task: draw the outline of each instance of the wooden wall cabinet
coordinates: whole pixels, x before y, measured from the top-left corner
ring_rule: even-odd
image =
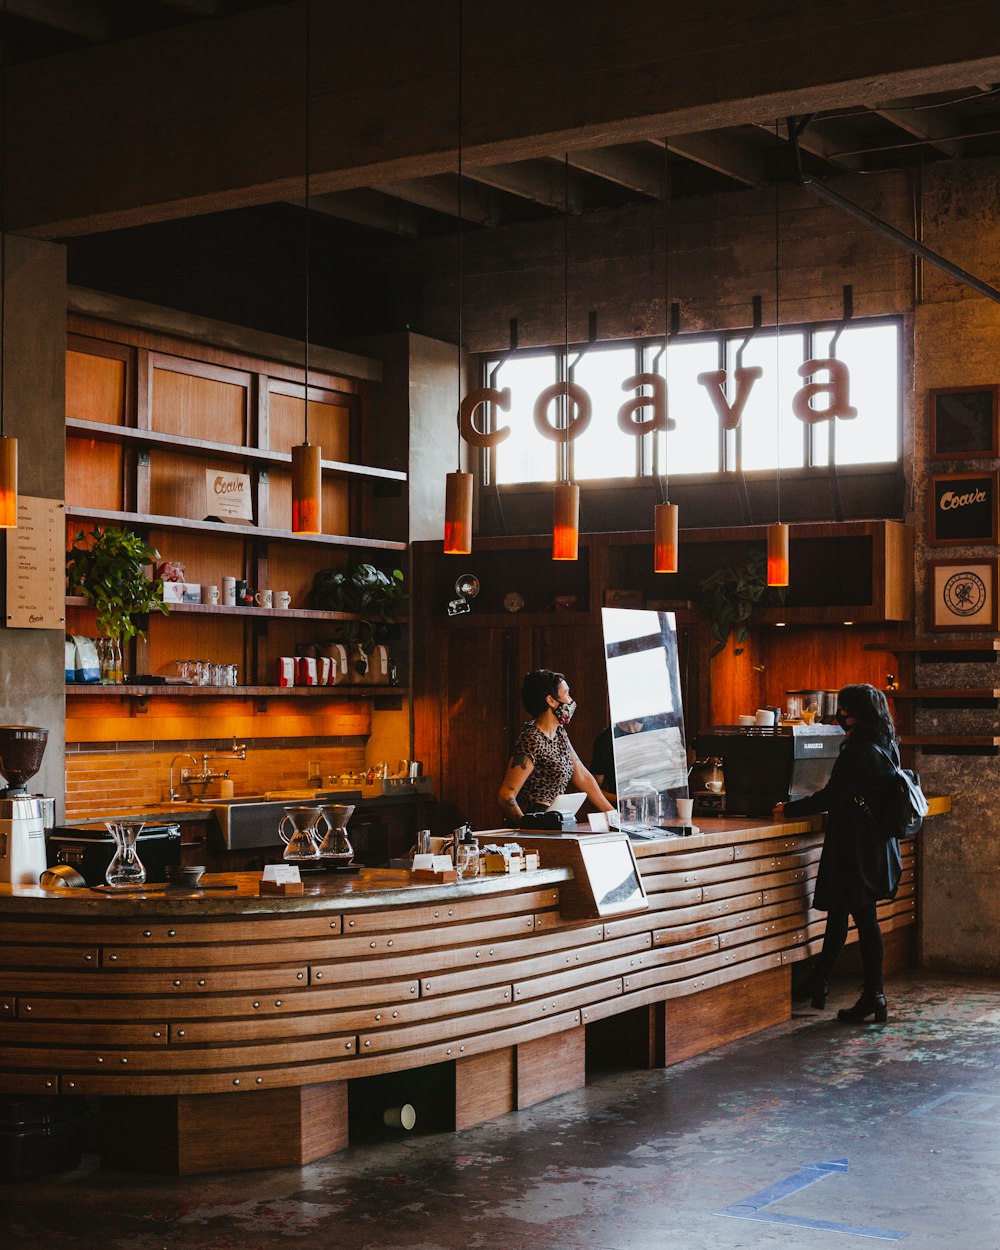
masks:
[[[311,369],[308,402],[308,439],[323,448],[323,534],[308,537],[291,533],[291,448],[305,438],[305,379],[301,367],[77,316],[70,321],[67,356],[67,546],[80,530],[105,523],[140,531],[163,558],[185,563],[188,582],[220,586],[227,574],[245,580],[252,589],[288,590],[292,609],[173,604],[168,617],[152,616],[147,639],[136,643],[128,667],[130,672],[167,675],[176,659],[195,658],[238,665],[243,693],[259,697],[273,691],[274,660],[304,642],[326,640],[347,614],[306,609],[315,574],[326,567],[344,568],[353,554],[392,569],[406,549],[406,534],[379,535],[374,491],[403,491],[406,474],[362,463],[370,383]],[[250,476],[253,521],[230,523],[207,519],[213,512],[206,478],[224,470]],[[80,600],[70,599],[68,618],[70,631],[94,634],[93,615]],[[197,696],[234,695],[232,690],[198,687]],[[328,688],[296,688],[292,693],[321,697]],[[335,692],[371,694],[373,687],[343,686]],[[132,691],[143,696],[163,690],[149,685]]]

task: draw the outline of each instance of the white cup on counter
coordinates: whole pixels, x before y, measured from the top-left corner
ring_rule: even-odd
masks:
[[[264,608],[271,608],[273,605],[273,593],[270,589],[257,591],[254,596],[254,600],[257,606]]]
[[[774,727],[774,713],[772,709],[756,709],[754,724],[758,727]]]
[[[747,714],[740,714],[737,719],[737,725],[743,727],[755,726],[755,720],[754,716]]]
[[[288,610],[291,605],[291,598],[290,593],[286,590],[282,590],[273,592],[273,606],[281,610]]]
[[[226,606],[236,606],[236,577],[228,576],[223,579],[222,603]]]
[[[693,813],[693,798],[676,798],[677,815],[679,823],[686,825],[691,824]]]

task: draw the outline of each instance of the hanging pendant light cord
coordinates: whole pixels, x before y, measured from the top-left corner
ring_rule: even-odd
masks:
[[[7,0],[3,0],[2,11],[3,39],[0,43],[0,438],[5,435],[6,355],[5,283],[6,277],[6,131],[7,108],[6,85],[7,19]]]
[[[564,360],[565,379],[568,385],[570,378],[569,347],[569,165],[568,151],[564,155],[564,349],[565,353]],[[562,415],[565,441],[561,478],[565,478],[567,485],[571,482],[569,463],[569,406],[570,402],[568,394],[563,395]]]
[[[669,165],[669,139],[665,136],[664,141],[664,308],[664,339],[663,360],[664,382],[668,384],[668,355],[671,319],[670,288],[671,198],[671,183]],[[665,429],[663,437],[664,455],[663,488],[665,503],[669,503],[669,464],[668,447],[669,431]]]
[[[781,147],[779,123],[776,119],[775,126],[775,148],[774,239],[775,281],[774,295],[775,301],[775,398],[776,420],[776,521],[780,523],[781,517],[781,469],[780,458],[781,436],[780,401],[780,229],[779,225],[780,203],[780,187],[779,166]]]
[[[310,73],[310,48],[312,44],[312,0],[306,0],[305,11],[305,347],[304,354],[305,376],[305,445],[309,447],[309,391],[310,275],[311,245],[310,202],[311,183],[309,163],[310,145],[311,82]]]
[[[463,13],[463,0],[458,0],[458,108],[457,131],[458,226],[457,249],[458,326],[457,345],[457,399],[456,414],[457,470],[462,472],[461,404],[463,387],[462,382],[463,365],[462,358],[463,332],[463,174],[463,52],[464,48]]]

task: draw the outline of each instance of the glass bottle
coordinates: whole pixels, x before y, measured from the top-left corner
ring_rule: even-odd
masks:
[[[462,837],[455,842],[455,865],[459,880],[475,878],[479,873],[480,867],[480,854],[478,840],[473,837],[471,827],[466,825]]]
[[[115,841],[116,851],[105,873],[105,882],[114,888],[142,886],[146,879],[146,871],[137,853],[136,842],[139,834],[145,826],[141,823],[107,822],[106,827]]]

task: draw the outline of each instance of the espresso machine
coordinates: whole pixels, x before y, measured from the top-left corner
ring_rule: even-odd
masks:
[[[8,783],[7,788],[0,791],[0,883],[19,885],[37,885],[46,867],[46,810],[52,801],[27,793],[27,783],[36,773],[41,765],[48,734],[46,729],[30,726],[0,725],[0,772]]]

